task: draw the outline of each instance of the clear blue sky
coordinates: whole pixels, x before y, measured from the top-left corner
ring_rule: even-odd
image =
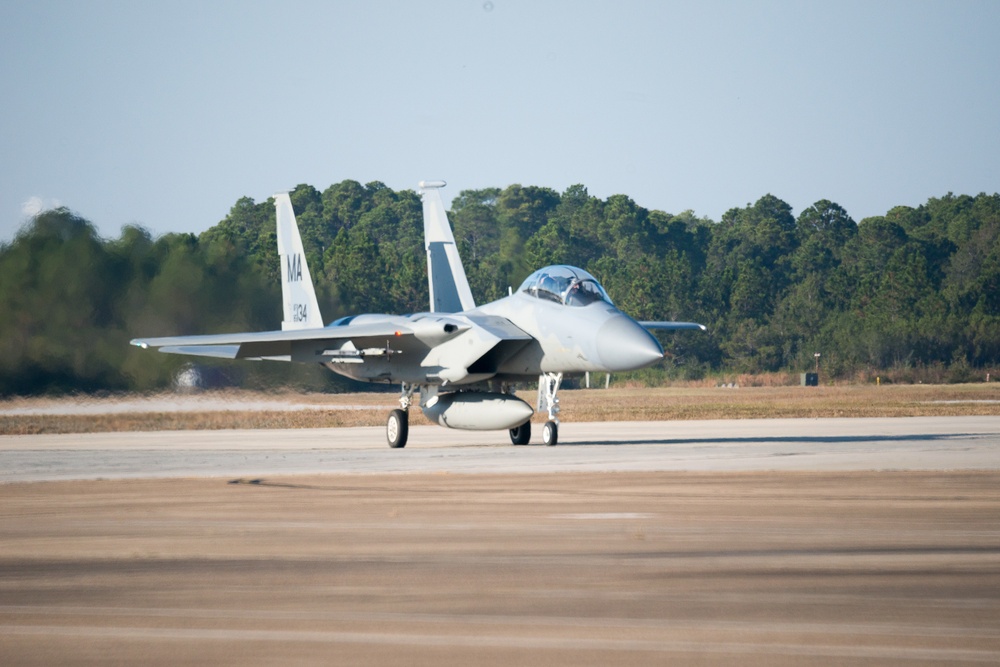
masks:
[[[840,204],[857,220],[952,192],[972,194],[1000,191],[1000,1],[810,2],[633,2],[462,0],[337,2],[1,0],[0,5],[0,241],[10,240],[34,209],[64,205],[94,222],[104,236],[117,237],[123,224],[138,223],[158,234],[173,231],[199,232],[219,222],[241,195],[262,201],[274,192],[307,182],[321,190],[344,179],[382,182],[395,189],[414,188],[419,179],[446,179],[446,201],[464,189],[521,184],[563,189],[580,182],[599,198],[623,192],[645,207],[676,213],[689,209],[713,219],[771,192],[799,211],[824,197]]]

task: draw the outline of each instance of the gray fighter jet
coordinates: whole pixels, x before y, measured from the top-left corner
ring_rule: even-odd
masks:
[[[533,408],[514,394],[516,386],[538,380],[537,410],[547,412],[542,443],[555,446],[558,438],[559,388],[565,374],[627,371],[648,366],[663,358],[663,349],[647,329],[706,329],[700,324],[684,322],[637,322],[618,309],[594,276],[579,268],[562,265],[539,269],[508,297],[476,307],[440,194],[444,181],[423,181],[419,185],[422,196],[431,311],[409,315],[365,314],[341,318],[328,325],[323,323],[288,193],[274,195],[284,308],[282,331],[136,339],[130,342],[141,348],[158,348],[161,352],[222,358],[320,363],[337,373],[361,381],[401,384],[400,407],[389,414],[386,431],[389,447],[405,447],[408,433],[408,412],[419,393],[419,405],[426,417],[444,427],[471,430],[508,430],[515,446],[529,443]]]

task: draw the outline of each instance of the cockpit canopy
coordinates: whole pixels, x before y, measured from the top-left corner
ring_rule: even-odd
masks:
[[[556,265],[541,269],[530,275],[520,286],[519,291],[534,297],[559,303],[570,306],[581,307],[600,301],[613,305],[604,289],[592,275],[582,269],[565,265]]]

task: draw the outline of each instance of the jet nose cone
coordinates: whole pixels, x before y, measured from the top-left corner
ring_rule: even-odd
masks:
[[[657,340],[637,323],[624,315],[618,315],[603,324],[597,334],[597,351],[603,365],[610,371],[621,371],[637,369],[650,365],[663,358],[663,351]]]

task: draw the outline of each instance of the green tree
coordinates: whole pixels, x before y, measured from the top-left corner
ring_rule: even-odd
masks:
[[[792,281],[792,256],[798,245],[795,220],[788,204],[771,195],[765,195],[752,206],[728,211],[713,231],[709,245],[700,293],[709,327],[716,333],[722,353],[737,361],[741,369],[776,370],[787,361],[774,350],[781,333],[770,326],[775,309]]]
[[[87,391],[124,385],[116,367],[123,356],[127,340],[115,323],[115,304],[123,289],[122,279],[128,268],[121,259],[108,252],[90,223],[64,208],[41,213],[18,236],[13,244],[0,249],[0,376],[0,394],[80,390]]]

